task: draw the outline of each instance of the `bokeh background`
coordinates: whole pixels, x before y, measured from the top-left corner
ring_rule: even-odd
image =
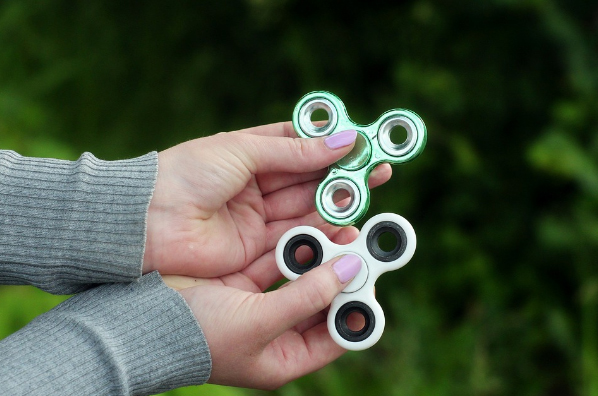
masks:
[[[0,4],[0,147],[26,155],[76,159],[84,150],[104,159],[128,158],[204,135],[290,119],[296,101],[311,90],[328,90],[340,96],[354,121],[368,124],[389,108],[405,107],[419,113],[428,127],[428,144],[422,155],[411,163],[395,166],[392,181],[372,192],[372,203],[366,218],[383,211],[399,213],[412,222],[418,236],[418,249],[410,264],[377,280],[377,297],[386,313],[387,324],[383,339],[368,351],[349,353],[325,369],[287,385],[271,395],[598,395],[598,133],[598,4],[582,0],[508,0],[316,1],[306,0],[134,1],[3,0]],[[0,287],[0,337],[4,337],[64,299],[29,287]],[[268,392],[205,385],[173,391],[169,395],[262,395]]]

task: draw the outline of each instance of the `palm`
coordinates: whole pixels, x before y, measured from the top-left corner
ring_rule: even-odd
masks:
[[[240,271],[270,248],[266,241],[268,225],[264,207],[263,194],[254,176],[252,177],[243,190],[223,205],[209,219],[201,220],[196,237],[191,235],[192,240],[203,241],[202,245],[190,259],[190,265],[194,262],[207,264],[202,266],[202,276],[219,276]],[[180,273],[189,273],[185,267]],[[192,241],[182,241],[187,244]]]

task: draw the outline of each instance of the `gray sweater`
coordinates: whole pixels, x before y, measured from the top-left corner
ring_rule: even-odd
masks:
[[[158,273],[141,275],[145,239],[146,217],[157,174],[157,153],[151,153],[136,159],[117,161],[102,161],[86,153],[77,162],[23,157],[11,151],[0,151],[0,284],[33,285],[55,294],[77,294],[50,311],[38,317],[22,329],[0,341],[0,395],[154,394],[182,386],[205,383],[210,375],[211,359],[204,335],[190,309],[180,294],[166,286]]]

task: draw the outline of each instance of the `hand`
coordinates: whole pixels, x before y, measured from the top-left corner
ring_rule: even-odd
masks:
[[[163,274],[177,274],[201,277],[216,277],[235,273],[252,278],[255,271],[273,271],[269,264],[247,267],[268,252],[272,255],[277,242],[284,232],[297,225],[312,225],[332,234],[336,227],[326,224],[315,210],[314,195],[319,181],[325,176],[327,167],[341,158],[352,149],[355,134],[347,133],[339,139],[338,133],[327,138],[297,139],[290,122],[258,127],[240,131],[219,134],[186,142],[159,153],[159,169],[154,193],[148,210],[146,249],[144,257],[143,273],[158,270]],[[369,183],[372,188],[385,182],[392,176],[389,164],[382,164],[371,173]],[[260,262],[269,263],[267,257]],[[274,272],[279,278],[280,274],[275,268]]]
[[[326,315],[323,311],[359,271],[363,262],[357,255],[346,255],[323,264],[275,291],[262,293],[256,283],[263,283],[263,278],[253,281],[248,278],[223,277],[219,279],[195,279],[179,276],[165,276],[164,280],[170,286],[178,289],[188,303],[201,326],[209,346],[212,358],[212,371],[209,382],[217,384],[265,389],[274,389],[294,379],[321,368],[346,352],[331,339],[326,326]],[[351,227],[339,230],[334,239],[338,243],[348,243],[357,236],[357,229]],[[353,319],[351,326],[360,327],[359,320]]]

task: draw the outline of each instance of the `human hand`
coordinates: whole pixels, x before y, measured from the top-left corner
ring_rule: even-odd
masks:
[[[264,389],[275,389],[294,379],[319,369],[346,352],[332,340],[327,329],[325,309],[359,271],[363,265],[359,256],[349,254],[329,261],[304,274],[296,281],[287,283],[276,291],[262,293],[259,284],[264,284],[266,275],[257,276],[253,279],[227,276],[221,278],[197,279],[180,276],[165,276],[164,280],[169,286],[178,289],[188,303],[201,326],[209,346],[212,359],[212,371],[209,382],[217,384]],[[357,233],[356,228],[350,227],[338,231],[334,238],[335,242],[344,244],[355,238]],[[364,326],[354,317],[351,324],[357,328]]]
[[[215,135],[186,142],[159,153],[158,157],[159,165],[156,187],[148,210],[146,247],[143,266],[143,273],[157,270],[164,274],[176,274],[200,277],[215,277],[236,273],[240,276],[252,276],[251,271],[265,270],[266,266],[248,266],[269,251],[272,255],[277,242],[284,232],[297,225],[310,225],[332,233],[335,228],[324,221],[315,210],[314,194],[319,182],[325,175],[327,167],[347,154],[353,147],[355,133],[336,134],[325,138],[298,139],[290,122],[286,122]],[[370,174],[369,184],[372,188],[385,182],[392,176],[389,164],[382,164]]]

